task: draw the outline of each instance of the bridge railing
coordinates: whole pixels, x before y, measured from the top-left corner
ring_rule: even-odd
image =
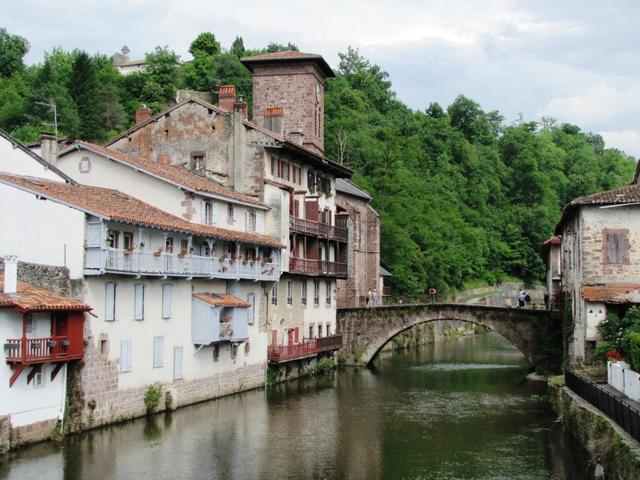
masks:
[[[565,374],[565,380],[566,384],[571,390],[600,410],[606,415],[613,420],[636,440],[640,442],[640,412],[637,408],[621,395],[610,391],[602,385],[594,383],[566,369]]]

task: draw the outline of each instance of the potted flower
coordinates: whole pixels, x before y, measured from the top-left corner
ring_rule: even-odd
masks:
[[[163,247],[160,247],[158,250],[153,253],[154,256],[159,257],[161,254],[163,250]]]
[[[178,258],[183,259],[187,255],[187,251],[186,249],[182,249],[178,255]]]

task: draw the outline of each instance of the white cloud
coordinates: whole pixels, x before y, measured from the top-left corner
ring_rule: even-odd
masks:
[[[608,147],[617,148],[635,157],[640,159],[640,130],[623,130],[621,131],[605,131],[599,132],[605,140]]]

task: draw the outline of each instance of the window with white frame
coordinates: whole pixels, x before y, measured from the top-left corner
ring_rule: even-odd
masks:
[[[236,215],[234,207],[232,204],[228,204],[227,207],[227,224],[232,225],[235,223]]]
[[[271,305],[277,306],[278,302],[278,285],[276,282],[273,287],[271,291]]]
[[[111,282],[105,283],[105,321],[115,321],[116,296],[116,284]]]
[[[320,322],[318,325],[318,337],[322,337],[323,335],[323,326]]]
[[[83,157],[80,161],[79,165],[79,169],[81,173],[86,173],[90,171],[91,167],[90,159],[87,157]]]
[[[245,230],[248,232],[255,232],[256,230],[256,213],[252,211],[247,211],[246,214],[246,220]]]
[[[159,368],[163,367],[163,347],[164,343],[163,340],[163,336],[154,336],[153,341],[153,368]]]
[[[287,287],[286,293],[287,291],[287,303],[288,305],[292,305],[293,303],[292,292],[293,288],[293,284],[292,280],[287,280],[286,289]]]
[[[309,326],[309,339],[314,338],[314,325],[312,324],[310,325]]]
[[[162,284],[162,319],[171,319],[171,312],[172,308],[171,304],[172,286],[171,284]]]
[[[134,284],[134,320],[143,320],[144,316],[144,284]]]
[[[301,304],[306,306],[307,302],[307,283],[306,279],[302,279],[304,280],[301,280]]]
[[[318,306],[319,305],[320,291],[320,281],[318,280],[314,280],[314,306]]]
[[[210,225],[214,223],[213,218],[213,205],[211,201],[204,201],[203,204],[203,224]]]
[[[40,369],[35,372],[33,379],[33,388],[36,389],[44,388],[45,386],[45,377],[43,373],[42,366]]]

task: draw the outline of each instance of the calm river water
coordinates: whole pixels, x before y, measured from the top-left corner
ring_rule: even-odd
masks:
[[[70,438],[61,444],[43,444],[28,448],[0,463],[0,479],[356,479],[536,479],[581,480],[585,478],[540,396],[545,392],[542,384],[525,381],[526,368],[521,354],[495,333],[468,338],[455,339],[419,349],[380,356],[373,370],[342,371],[322,378],[288,383],[266,391],[254,391],[186,408],[173,413],[135,421]]]

